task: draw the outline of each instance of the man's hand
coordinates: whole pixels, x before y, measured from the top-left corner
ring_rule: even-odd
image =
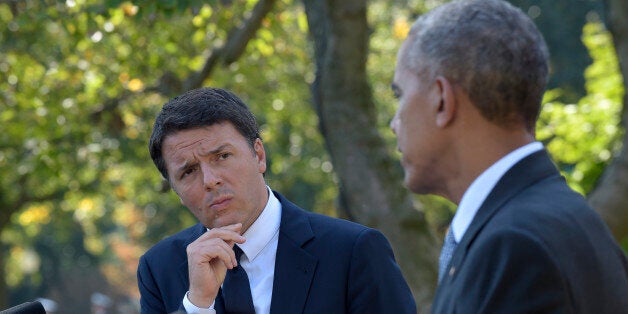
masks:
[[[239,234],[243,225],[239,223],[237,224],[211,229],[189,245],[187,249],[189,276],[190,284],[188,298],[196,307],[207,308],[213,303],[217,295],[219,289],[225,278],[227,269],[231,269],[238,265],[232,248],[235,243],[245,243],[245,238]]]

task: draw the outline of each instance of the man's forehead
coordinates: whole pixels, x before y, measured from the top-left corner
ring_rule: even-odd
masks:
[[[187,133],[184,131],[180,131],[169,135],[165,137],[163,146],[165,150],[178,150],[185,149],[198,146],[208,141],[208,138],[197,134]]]

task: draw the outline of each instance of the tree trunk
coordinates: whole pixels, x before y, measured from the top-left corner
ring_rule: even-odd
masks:
[[[622,142],[622,148],[619,153],[605,170],[595,189],[589,194],[589,200],[592,206],[598,211],[609,226],[613,234],[618,241],[628,238],[628,192],[628,146],[628,132],[625,132]],[[628,2],[624,0],[605,0],[607,16],[607,25],[612,34],[623,78],[624,92],[622,116],[621,122],[625,130],[628,129],[628,111],[626,107],[628,101]]]
[[[396,257],[413,292],[420,312],[427,311],[435,288],[437,273],[437,256],[440,247],[422,213],[413,206],[412,196],[402,185],[402,172],[398,162],[393,159],[377,129],[376,115],[370,87],[367,81],[366,71],[369,37],[369,30],[366,17],[367,5],[364,0],[304,0],[309,27],[315,48],[316,78],[312,86],[313,102],[319,118],[320,127],[333,163],[335,171],[339,178],[340,208],[348,218],[380,230],[386,235],[392,244]]]

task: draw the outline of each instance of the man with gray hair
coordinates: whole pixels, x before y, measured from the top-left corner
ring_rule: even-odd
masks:
[[[404,184],[415,193],[440,195],[457,204],[458,208],[445,239],[440,260],[439,282],[432,308],[434,313],[628,313],[628,263],[625,254],[613,239],[604,223],[583,197],[569,188],[541,143],[535,140],[535,126],[548,76],[548,51],[542,36],[530,18],[520,10],[501,0],[450,1],[417,19],[398,54],[393,89],[399,101],[399,107],[390,125],[396,136],[405,173]]]

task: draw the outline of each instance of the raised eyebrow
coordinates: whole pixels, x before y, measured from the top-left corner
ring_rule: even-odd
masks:
[[[183,165],[176,169],[176,175],[180,174],[191,167],[193,167],[199,163],[195,160],[186,160]],[[215,155],[220,153],[230,146],[230,144],[224,144],[210,151],[203,155],[207,156],[208,155]]]
[[[215,155],[220,153],[226,149],[226,148],[230,146],[229,144],[224,144],[208,152],[208,155]]]
[[[177,169],[176,173],[179,174],[184,171],[190,168],[191,167],[195,166],[198,163],[194,160],[186,160],[183,165],[178,168]]]

